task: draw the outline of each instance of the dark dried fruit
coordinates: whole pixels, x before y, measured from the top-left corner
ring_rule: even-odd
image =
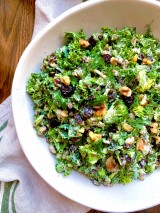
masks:
[[[74,112],[72,111],[70,111],[69,114],[70,117],[73,117],[74,116]]]
[[[89,95],[88,98],[89,100],[93,100],[94,98],[94,96],[93,95]]]
[[[73,153],[75,153],[77,149],[78,148],[74,145],[71,145],[70,147],[70,151]]]
[[[51,57],[50,57],[48,61],[49,65],[53,63],[56,63],[57,61],[57,60],[55,56]]]
[[[130,162],[132,160],[131,157],[126,154],[125,153],[124,157],[127,162]]]
[[[119,83],[123,85],[124,84],[124,80],[121,78],[116,76],[115,78],[118,84]]]
[[[136,78],[134,81],[134,85],[137,86],[139,85],[139,80]]]
[[[96,44],[97,43],[93,36],[91,36],[88,40],[90,44],[90,48],[91,46],[93,48]]]
[[[122,96],[122,98],[123,102],[128,106],[126,107],[130,107],[130,105],[134,102],[134,98],[133,93],[132,95],[128,97],[126,96]]]
[[[150,132],[150,126],[146,126],[146,128],[148,132],[149,134]]]
[[[114,101],[116,98],[116,93],[112,90],[111,89],[108,93],[108,100],[110,101]]]
[[[131,149],[129,148],[133,145],[129,144],[124,144],[124,148],[129,149]]]
[[[113,57],[109,54],[103,54],[102,57],[103,58],[105,62],[109,63],[111,58]]]
[[[93,115],[93,111],[92,107],[88,106],[86,107],[84,107],[82,111],[82,115],[84,119],[88,119],[89,118]]]
[[[62,85],[60,88],[62,96],[66,98],[70,97],[74,92],[74,90],[73,86],[69,85],[70,86]]]
[[[98,35],[98,39],[101,41],[103,38],[104,37],[100,34]]]
[[[83,121],[81,116],[77,114],[74,116],[74,117],[76,121],[77,124],[81,124]]]
[[[49,119],[49,124],[51,128],[54,128],[60,125],[60,122],[55,118],[51,118],[53,119]]]
[[[144,61],[143,60],[145,57],[143,53],[141,53],[138,58],[137,61],[138,64],[140,64]]]
[[[116,133],[117,129],[117,128],[116,124],[111,125],[108,129],[108,132],[111,132]]]
[[[143,159],[139,162],[139,166],[140,164],[141,168],[144,168],[145,164],[146,166],[146,161],[147,160]]]

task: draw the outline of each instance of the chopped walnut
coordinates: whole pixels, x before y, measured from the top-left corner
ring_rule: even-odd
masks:
[[[52,153],[55,154],[56,154],[56,151],[54,147],[52,146],[49,147],[49,148]]]
[[[147,65],[151,65],[151,63],[152,63],[149,59],[145,58],[143,59],[143,63]]]
[[[144,142],[140,137],[137,141],[137,150],[140,151],[144,151]]]
[[[110,60],[111,64],[115,66],[116,65],[118,64],[117,59],[118,58],[112,57]]]
[[[115,160],[113,157],[114,156],[110,156],[106,161],[106,167],[107,171],[112,172],[117,172],[119,168],[118,162],[117,164]]]
[[[72,75],[78,77],[79,77],[83,76],[83,72],[81,67],[79,67],[73,71]]]
[[[91,140],[95,141],[98,140],[99,140],[103,137],[99,134],[93,133],[91,130],[89,133],[89,138],[90,136]]]
[[[134,137],[130,137],[132,138],[128,138],[125,140],[125,144],[132,146],[134,142]]]
[[[142,106],[146,106],[148,104],[147,95],[146,94],[142,94],[139,96],[139,100],[141,100],[140,105]]]
[[[38,136],[43,137],[45,133],[47,130],[46,126],[41,126],[43,127],[40,127],[37,133]]]
[[[123,61],[122,64],[121,64],[123,69],[126,69],[129,63],[129,61],[127,59]]]
[[[79,42],[82,47],[87,48],[90,44],[87,40],[81,39],[80,38]]]
[[[98,117],[100,116],[104,116],[105,115],[107,110],[106,109],[106,104],[104,103],[100,106],[95,106],[93,107],[94,111],[94,115]]]
[[[67,76],[62,76],[61,81],[63,83],[67,86],[71,85],[70,84],[70,78]]]
[[[107,43],[104,47],[104,50],[108,50],[109,46]]]
[[[158,123],[153,123],[152,122],[151,127],[150,129],[152,134],[156,134],[157,136],[158,132]]]
[[[136,56],[135,54],[132,60],[135,62],[137,62],[138,58],[138,57],[137,53]]]
[[[156,144],[159,144],[160,142],[160,137],[158,136],[154,136],[154,138],[156,142]]]
[[[137,41],[137,38],[133,37],[135,38],[132,38],[131,42],[133,46],[135,46]]]
[[[83,127],[80,129],[79,130],[80,133],[84,133],[85,132],[85,128]]]
[[[123,87],[121,87],[120,91],[121,95],[123,95],[127,97],[130,97],[132,93],[131,89],[129,87],[125,86]]]
[[[123,129],[128,132],[132,132],[133,131],[133,127],[126,123],[125,122],[122,126]]]
[[[59,108],[56,112],[57,118],[60,120],[64,121],[68,116],[68,111],[66,110],[59,110]]]

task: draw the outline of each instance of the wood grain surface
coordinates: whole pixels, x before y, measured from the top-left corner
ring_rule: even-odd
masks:
[[[34,18],[35,0],[0,0],[0,104],[4,100],[10,95],[11,91],[11,87],[14,73],[19,59],[26,46],[30,42],[32,35],[34,23]],[[138,213],[160,213],[160,205],[146,210],[136,212]],[[87,213],[100,213],[99,211],[91,210]]]

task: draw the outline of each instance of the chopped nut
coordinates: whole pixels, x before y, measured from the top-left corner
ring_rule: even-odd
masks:
[[[118,63],[117,64],[117,59],[114,57],[113,56],[110,60],[110,63],[113,65],[117,65]]]
[[[82,59],[83,62],[87,63],[91,61],[91,58],[86,56],[83,56]]]
[[[125,144],[129,145],[133,145],[134,141],[134,137],[130,137],[132,138],[128,138],[125,140]]]
[[[78,77],[82,77],[83,76],[83,72],[81,67],[79,67],[73,71],[72,75]]]
[[[157,136],[158,132],[158,123],[153,123],[152,122],[151,127],[150,129],[152,134],[156,134]]]
[[[115,76],[118,76],[119,74],[119,72],[117,70],[113,69],[112,71]]]
[[[135,119],[135,114],[133,113],[128,114],[130,115],[130,118]]]
[[[80,129],[79,130],[80,133],[84,133],[85,132],[85,128],[83,127]]]
[[[53,62],[53,63],[48,64],[51,65],[49,66],[53,68],[56,67],[56,63]]]
[[[100,106],[95,106],[93,107],[94,111],[94,115],[98,117],[100,116],[104,116],[105,115],[107,110],[106,109],[106,104],[104,103]]]
[[[81,39],[79,41],[80,45],[84,47],[85,48],[87,48],[90,44],[87,40]]]
[[[99,134],[93,133],[91,130],[89,133],[89,138],[90,136],[91,140],[95,141],[98,140],[99,140],[103,137]]]
[[[143,58],[143,63],[147,65],[151,65],[152,62],[148,59],[147,58]]]
[[[138,57],[137,53],[135,56],[134,54],[133,61],[136,62],[137,62],[138,58]]]
[[[132,38],[131,42],[133,46],[135,46],[137,41],[137,38],[133,37],[135,38]]]
[[[148,104],[147,95],[145,94],[143,95],[142,93],[139,97],[140,101],[141,99],[140,105],[142,106],[146,106]]]
[[[140,137],[137,141],[137,150],[140,151],[144,151],[144,142]]]
[[[160,142],[160,137],[158,136],[154,136],[154,138],[156,142],[156,144],[159,144]]]
[[[113,157],[114,156],[110,156],[106,161],[106,167],[107,171],[112,172],[117,172],[119,168],[118,162],[117,164],[115,160]]]
[[[120,91],[121,95],[123,95],[127,97],[130,97],[132,93],[131,89],[128,87],[125,86],[121,88]]]
[[[104,50],[107,50],[109,46],[107,43],[104,47]]]
[[[122,126],[123,129],[128,132],[132,132],[133,131],[133,127],[126,123],[125,122]]]
[[[43,137],[45,132],[46,132],[47,129],[46,126],[41,126],[43,127],[40,127],[37,133],[38,136]]]
[[[56,151],[54,147],[52,146],[49,147],[49,148],[52,153],[55,154],[56,154]]]
[[[60,120],[64,121],[68,116],[68,111],[66,110],[59,110],[59,108],[56,112],[57,118]]]
[[[127,67],[129,63],[129,61],[127,59],[123,61],[122,64],[121,64],[123,69],[127,68]]]
[[[62,76],[61,81],[63,83],[67,86],[71,85],[70,84],[70,78],[67,76]]]

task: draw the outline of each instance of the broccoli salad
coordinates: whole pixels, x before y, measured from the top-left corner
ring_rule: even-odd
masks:
[[[76,32],[66,32],[65,37],[66,41],[64,46],[54,51],[43,60],[43,65],[41,70],[38,74],[32,73],[27,84],[27,91],[34,103],[34,127],[39,137],[45,137],[50,147],[50,151],[56,156],[56,168],[57,172],[62,173],[66,176],[70,174],[73,169],[87,176],[96,185],[102,184],[108,186],[118,183],[125,184],[137,179],[143,180],[145,175],[152,172],[160,166],[160,42],[153,35],[149,28],[144,35],[136,33],[136,28],[125,27],[121,29],[111,29],[107,27],[103,27],[100,33],[93,33],[88,39],[83,30]]]

